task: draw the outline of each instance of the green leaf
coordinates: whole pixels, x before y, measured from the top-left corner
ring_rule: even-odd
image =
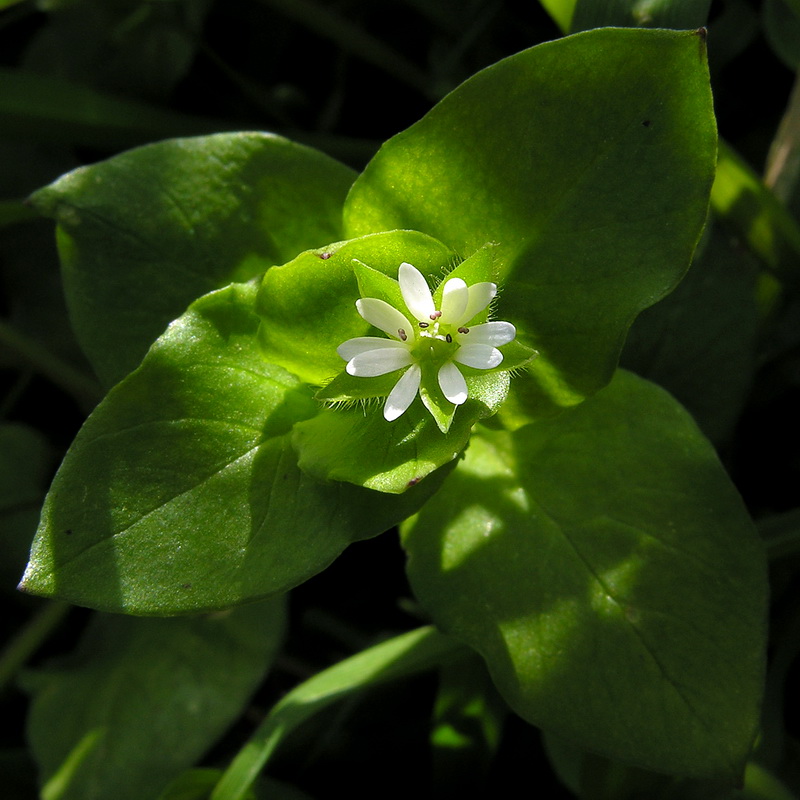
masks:
[[[444,663],[460,650],[460,646],[453,640],[442,635],[432,628],[424,627],[400,635],[361,652],[333,666],[305,681],[283,697],[273,708],[250,740],[235,758],[209,800],[244,800],[248,789],[281,741],[304,721],[336,701],[372,686],[410,676]]]
[[[502,317],[516,324],[521,341],[541,354],[517,389],[532,414],[575,404],[610,381],[627,329],[637,313],[669,292],[684,274],[703,225],[716,157],[716,138],[703,37],[698,33],[627,29],[601,29],[540,45],[484,69],[445,98],[419,122],[386,143],[353,185],[345,207],[345,234],[351,236],[407,227],[430,234],[465,257],[487,242],[496,242],[501,265]]]
[[[306,382],[322,385],[344,370],[345,363],[336,352],[337,346],[349,338],[367,334],[372,328],[358,314],[354,303],[359,298],[358,277],[366,268],[362,266],[360,273],[355,271],[356,261],[396,282],[398,269],[403,260],[412,263],[427,276],[439,274],[455,260],[453,252],[431,237],[412,231],[393,231],[388,233],[330,245],[311,252],[303,253],[288,264],[269,270],[264,277],[258,297],[257,308],[264,322],[259,334],[265,357],[297,375]]]
[[[284,370],[264,361],[255,336],[260,321],[254,310],[256,288],[251,285],[234,285],[199,299],[155,344],[139,369],[114,388],[89,418],[70,449],[52,485],[21,589],[105,610],[144,614],[169,614],[226,607],[287,590],[324,568],[351,542],[379,534],[417,510],[436,487],[431,481],[397,499],[347,484],[321,485],[300,471],[289,438],[293,424],[319,411],[310,389]]]
[[[578,0],[540,0],[541,4],[564,34],[570,32],[571,20]]]
[[[500,431],[473,436],[469,451],[437,495],[402,531],[412,589],[442,628],[482,653],[503,696],[522,717],[589,750],[652,770],[693,777],[739,777],[756,733],[763,680],[766,594],[765,557],[743,505],[711,448],[684,410],[661,389],[628,373],[619,372],[610,386],[579,407],[555,419],[532,423],[512,433]]]
[[[156,620],[127,617],[95,616],[75,652],[64,662],[27,676],[34,695],[27,730],[44,785],[43,797],[64,800],[143,800],[156,797],[175,776],[193,764],[235,719],[269,667],[282,638],[285,614],[283,602],[274,600],[207,617]]]
[[[570,32],[574,33],[580,31],[609,26],[623,26],[686,29],[696,29],[707,23],[711,0],[577,0],[571,20]]]
[[[57,220],[65,291],[77,337],[102,381],[111,386],[138,365],[151,343],[196,297],[234,281],[244,281],[294,257],[300,251],[339,239],[341,206],[354,175],[350,169],[316,151],[269,134],[237,133],[163,142],[133,150],[96,165],[74,171],[33,195],[31,200],[40,212]]]
[[[718,225],[712,225],[705,247],[695,260],[687,276],[671,295],[653,307],[644,311],[631,328],[622,356],[622,365],[666,388],[691,412],[705,434],[713,441],[719,443],[729,441],[751,387],[756,367],[756,343],[758,332],[758,311],[755,298],[757,270],[753,258],[721,231]]]
[[[311,419],[299,422],[294,429],[292,441],[298,452],[299,466],[307,473],[321,480],[346,481],[382,492],[400,494],[414,487],[441,467],[456,459],[468,442],[474,423],[481,418],[495,413],[505,397],[508,386],[507,372],[475,377],[471,385],[471,395],[466,403],[451,412],[449,431],[443,434],[436,418],[417,402],[414,410],[410,409],[393,422],[387,422],[378,408],[325,411]]]

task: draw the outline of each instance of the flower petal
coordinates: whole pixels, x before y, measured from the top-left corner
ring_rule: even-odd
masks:
[[[445,283],[443,287],[441,309],[442,313],[440,322],[448,324],[458,325],[461,324],[463,315],[468,306],[469,294],[468,288],[465,282],[459,278],[452,278]]]
[[[516,335],[516,330],[512,323],[502,321],[494,321],[472,326],[470,326],[468,334],[460,334],[458,338],[460,343],[467,344],[483,344],[498,347],[513,341]]]
[[[398,310],[386,302],[376,298],[363,298],[356,301],[356,306],[359,314],[370,324],[382,330],[395,339],[403,339],[399,331],[403,331],[409,341],[413,341],[414,337],[413,327],[406,317]]]
[[[374,377],[386,374],[411,364],[413,360],[410,351],[404,347],[395,347],[390,346],[363,352],[354,356],[346,365],[346,373],[356,377]]]
[[[422,273],[409,263],[403,262],[400,266],[398,272],[398,280],[403,299],[410,313],[419,321],[430,321],[430,315],[434,313],[435,307],[428,284]]]
[[[446,362],[440,369],[438,373],[438,383],[443,393],[448,400],[456,405],[460,405],[464,403],[468,396],[468,391],[465,379],[454,363],[450,362]]]
[[[396,383],[386,400],[384,407],[384,416],[387,421],[393,421],[405,412],[413,401],[419,388],[421,375],[420,367],[413,363]]]
[[[457,322],[453,323],[459,325],[468,323],[473,318],[487,307],[495,296],[497,292],[497,288],[496,284],[489,282],[481,282],[468,287],[469,299],[466,308],[463,314],[463,318]]]
[[[470,344],[461,345],[454,355],[453,360],[471,367],[479,369],[490,369],[499,365],[503,360],[503,354],[496,348],[486,344]]]
[[[347,361],[363,353],[384,348],[396,348],[407,349],[407,345],[403,342],[392,339],[387,339],[376,337],[356,337],[351,339],[347,340],[337,347],[337,352],[340,357]]]

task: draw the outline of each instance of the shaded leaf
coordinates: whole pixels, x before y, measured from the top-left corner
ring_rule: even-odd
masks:
[[[464,640],[484,655],[499,690],[514,709],[526,719],[586,749],[645,768],[689,777],[740,777],[757,728],[763,679],[766,593],[764,555],[745,510],[712,449],[683,409],[660,388],[622,371],[605,391],[560,418],[534,423],[515,431],[475,435],[465,457],[437,495],[402,531],[412,588],[442,628]]]
[[[110,386],[137,366],[152,342],[196,297],[232,282],[246,280],[294,257],[298,252],[340,238],[341,203],[354,175],[348,168],[322,154],[270,134],[236,133],[164,142],[132,150],[101,163],[72,172],[32,196],[31,201],[41,213],[56,219],[65,290],[76,335],[102,381]]]
[[[705,434],[716,443],[728,441],[738,420],[755,374],[756,362],[755,354],[758,331],[758,310],[756,304],[756,266],[752,259],[714,224],[705,247],[695,260],[686,277],[671,295],[641,314],[630,330],[621,359],[622,365],[666,388],[691,412]]]
[[[423,627],[382,642],[339,663],[310,678],[287,694],[276,704],[250,740],[235,758],[209,800],[245,800],[248,790],[276,748],[297,726],[334,702],[375,685],[413,675],[447,662],[461,647],[452,639],[442,635],[432,628]]]
[[[27,731],[44,783],[59,787],[58,800],[153,800],[176,775],[193,764],[237,716],[270,665],[280,643],[284,626],[284,602],[273,600],[209,617],[156,620],[99,615],[94,618],[76,651],[63,663],[27,676],[34,695]],[[75,752],[83,747],[82,758],[72,759]]]

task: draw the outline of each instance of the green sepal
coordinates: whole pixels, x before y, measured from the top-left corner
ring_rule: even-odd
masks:
[[[498,257],[502,251],[495,243],[487,243],[458,265],[441,280],[433,293],[434,302],[437,308],[441,308],[443,289],[448,280],[455,278],[461,278],[469,286],[479,283],[488,282],[497,284],[501,274],[501,266],[502,260]],[[487,320],[496,301],[492,301],[488,307],[466,322],[470,324],[479,324]]]
[[[343,371],[316,393],[315,398],[326,403],[341,403],[387,397],[401,374],[400,370],[380,376],[372,377],[354,377]]]
[[[353,267],[357,282],[360,298],[373,298],[382,300],[408,316],[408,311],[404,302],[398,281],[394,278],[358,260],[354,260]],[[409,317],[409,323],[414,321]]]

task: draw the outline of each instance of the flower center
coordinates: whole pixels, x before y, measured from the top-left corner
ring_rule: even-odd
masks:
[[[419,325],[414,343],[411,347],[411,354],[418,363],[425,362],[435,366],[439,366],[451,360],[460,346],[454,335],[457,331],[451,325],[441,324],[437,321],[429,324],[423,323]]]

